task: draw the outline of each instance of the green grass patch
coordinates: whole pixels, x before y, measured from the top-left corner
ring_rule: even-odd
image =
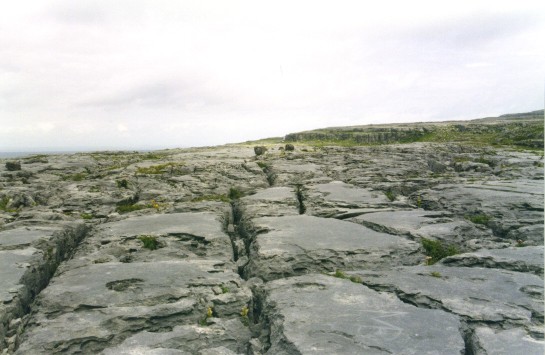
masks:
[[[170,162],[168,163],[162,164],[146,167],[138,167],[136,172],[139,174],[146,174],[151,175],[158,174],[162,174],[168,171],[173,171],[176,167],[181,166],[184,164],[182,163],[176,163]]]
[[[119,188],[123,188],[128,189],[129,184],[128,180],[124,179],[119,179],[121,180],[116,180],[116,186]]]
[[[485,214],[476,214],[472,215],[467,215],[464,217],[473,223],[477,224],[486,225],[490,222],[492,218],[489,216]]]
[[[163,159],[168,155],[164,153],[148,152],[150,153],[143,154],[142,157],[143,160],[159,160]]]
[[[479,146],[522,147],[529,149],[543,148],[543,138],[544,126],[542,118],[520,121],[502,121],[492,122],[473,121],[454,123],[419,124],[372,126],[346,127],[321,129],[289,134],[285,138],[286,142],[298,142],[318,147],[325,146],[343,146],[347,147],[354,146],[392,144],[419,142],[434,142],[438,143],[455,142],[468,145]]]
[[[116,207],[116,211],[121,214],[127,213],[144,209],[153,207],[152,206],[133,204],[127,204],[125,205],[119,205]]]
[[[85,220],[90,220],[95,218],[93,214],[83,213],[82,214],[81,212],[80,217]]]
[[[432,272],[429,274],[433,277],[440,278],[441,276],[441,274],[439,272],[435,271],[433,272]]]
[[[384,192],[386,196],[389,200],[390,201],[394,201],[396,197],[394,193],[392,191],[388,190],[389,191]]]
[[[333,276],[337,278],[346,279],[350,280],[352,282],[361,284],[363,281],[361,278],[361,277],[353,275],[351,276],[346,275],[342,270],[337,269],[334,274]]]
[[[230,200],[236,200],[241,198],[242,196],[243,198],[243,194],[241,190],[235,187],[231,187],[229,191],[228,196]]]
[[[61,179],[64,181],[83,181],[89,175],[86,173],[77,173],[75,174],[71,174],[62,176]]]
[[[143,243],[143,247],[150,250],[155,250],[159,248],[159,241],[158,241],[156,236],[143,235],[138,237],[139,240]]]
[[[429,258],[427,262],[428,265],[431,265],[448,256],[459,254],[459,251],[457,247],[453,245],[449,245],[445,246],[439,241],[423,238],[422,237],[421,243],[426,252],[426,254]]]
[[[9,197],[5,196],[0,199],[0,210],[4,210],[3,211],[12,213],[13,212],[17,212],[17,210],[15,209],[11,209],[7,207],[10,201]]]

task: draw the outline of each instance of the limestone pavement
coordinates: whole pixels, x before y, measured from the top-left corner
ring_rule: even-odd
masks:
[[[543,155],[528,151],[469,147],[453,144],[416,143],[362,147],[315,147],[296,145],[294,151],[284,151],[278,143],[257,157],[252,146],[232,145],[220,147],[170,150],[147,153],[111,152],[34,156],[20,159],[21,170],[9,171],[0,165],[0,353],[33,354],[442,354],[542,354],[544,350],[543,328]]]

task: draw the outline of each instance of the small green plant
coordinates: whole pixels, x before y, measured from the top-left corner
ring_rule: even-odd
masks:
[[[245,305],[242,309],[240,313],[242,322],[245,326],[249,326],[249,320],[248,316],[249,310],[248,306]]]
[[[354,283],[358,283],[360,284],[364,281],[358,276],[353,275],[349,277],[349,280]]]
[[[148,207],[144,205],[131,204],[127,204],[125,205],[120,205],[116,207],[116,211],[121,214],[127,213],[143,209],[148,208]]]
[[[361,277],[355,275],[349,276],[348,276],[341,270],[337,269],[335,272],[334,277],[343,279],[347,279],[355,283],[362,283],[363,281],[361,278]]]
[[[92,214],[85,213],[81,213],[80,215],[82,219],[86,220],[90,220],[94,218],[94,215]]]
[[[441,276],[440,272],[434,271],[429,274],[433,277],[440,278]]]
[[[223,294],[231,292],[230,291],[230,289],[229,288],[225,286],[221,286],[221,290]]]
[[[143,247],[148,249],[150,250],[154,250],[158,249],[159,245],[159,240],[158,242],[157,237],[153,236],[145,235],[143,235],[137,238],[141,241],[142,241],[143,245]]]
[[[306,207],[304,201],[305,197],[303,185],[302,184],[298,184],[297,183],[295,193],[296,191],[296,196],[298,204],[299,214],[301,215],[305,213],[306,211]]]
[[[426,262],[427,265],[432,265],[444,258],[448,256],[459,254],[458,248],[452,245],[444,246],[440,241],[422,238],[421,243],[426,252],[427,257]]]
[[[229,191],[229,192],[228,196],[230,200],[236,200],[240,199],[243,195],[242,191],[235,187],[231,187]]]
[[[422,200],[421,196],[417,196],[417,208],[422,208]]]
[[[125,179],[120,179],[122,180],[118,180],[117,179],[116,184],[118,188],[123,188],[128,189],[129,182]]]
[[[491,218],[491,217],[485,214],[472,214],[474,215],[469,215],[465,216],[468,220],[476,224],[486,225],[490,222]]]
[[[9,208],[7,207],[10,201],[10,198],[6,196],[5,196],[0,199],[0,210],[2,210],[6,212],[17,212],[17,209]]]
[[[214,311],[213,307],[208,307],[207,310],[205,317],[199,321],[199,324],[202,326],[207,326],[208,324],[207,320],[212,317],[214,316]]]
[[[394,193],[390,190],[386,190],[388,191],[384,192],[386,196],[390,201],[394,201],[396,197]]]

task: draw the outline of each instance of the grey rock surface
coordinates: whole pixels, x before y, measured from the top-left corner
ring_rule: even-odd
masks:
[[[494,323],[501,327],[520,325],[526,326],[530,331],[534,325],[543,321],[543,281],[539,276],[530,274],[497,269],[481,268],[449,267],[438,265],[397,268],[392,270],[379,272],[357,271],[353,273],[359,276],[364,284],[376,290],[393,292],[406,302],[428,308],[446,309],[450,312],[469,319],[473,322],[487,324]]]
[[[529,337],[524,330],[517,328],[506,330],[496,330],[485,327],[480,327],[476,329],[472,341],[475,345],[472,350],[476,354],[492,354],[503,355],[516,354],[539,355],[543,355],[543,343]]]
[[[534,273],[543,277],[544,257],[544,250],[543,246],[536,246],[532,247],[513,247],[502,249],[489,249],[481,250],[471,253],[466,253],[447,257],[440,261],[442,264],[450,266],[485,267],[490,268],[503,269],[530,273]]]
[[[310,216],[303,215],[299,216],[267,217],[253,219],[257,234],[250,248],[250,262],[245,269],[244,276],[249,277],[258,276],[267,281],[273,279],[311,272],[324,272],[347,268],[351,269],[364,267],[372,269],[382,268],[384,265],[417,264],[422,260],[418,244],[400,237],[374,231],[363,226],[333,219],[326,219]]]
[[[127,354],[132,353],[169,354],[433,353],[543,353],[543,152],[472,146],[454,143],[419,143],[352,147],[295,145],[295,151],[286,151],[284,142],[266,144],[267,152],[256,157],[252,144],[146,152],[98,152],[21,158],[21,171],[8,171],[0,161],[0,353],[34,354],[77,353]],[[425,250],[422,239],[434,240],[436,250]],[[456,247],[457,255],[440,254],[449,246]],[[441,260],[431,266],[432,255]]]
[[[265,296],[263,311],[266,315],[266,321],[271,324],[271,345],[267,354],[333,354],[337,353],[348,354],[415,354],[426,353],[461,354],[464,349],[464,342],[459,332],[460,323],[457,317],[451,314],[436,310],[418,308],[404,303],[392,296],[374,291],[362,285],[322,275],[307,275],[278,280],[268,283],[264,290]]]

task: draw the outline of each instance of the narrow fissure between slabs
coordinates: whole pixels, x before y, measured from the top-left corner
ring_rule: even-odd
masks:
[[[371,284],[364,281],[362,284],[378,292],[386,292],[394,294],[398,299],[404,303],[409,304],[418,308],[439,310],[457,316],[460,322],[459,332],[464,342],[464,355],[474,355],[479,353],[480,346],[475,343],[474,332],[474,327],[469,324],[470,320],[459,315],[446,308],[444,308],[441,302],[425,296],[417,294],[408,294],[392,286],[384,286]]]
[[[56,233],[48,240],[36,246],[43,254],[43,258],[28,267],[27,271],[20,280],[23,285],[18,291],[17,295],[11,303],[3,320],[0,328],[4,328],[5,334],[0,333],[0,351],[7,349],[10,351],[15,351],[19,344],[19,337],[24,331],[25,326],[28,321],[28,316],[31,311],[31,304],[39,293],[46,288],[61,262],[71,258],[74,253],[76,248],[88,234],[91,228],[86,225],[82,224],[76,226],[66,228]]]
[[[305,190],[302,184],[296,184],[295,189],[296,197],[298,206],[298,210],[300,215],[304,214],[306,212],[305,199]]]
[[[227,232],[231,239],[234,259],[237,265],[237,270],[241,278],[247,281],[248,277],[244,271],[249,262],[251,246],[256,234],[249,220],[244,213],[244,209],[239,199],[233,199],[230,204],[231,208],[229,215],[227,226]],[[252,339],[248,345],[248,354],[261,353],[265,353],[270,347],[270,325],[269,319],[263,312],[266,296],[261,284],[250,282],[249,286],[252,293],[252,297],[248,309],[247,317],[248,325],[252,333]]]
[[[258,161],[257,164],[262,170],[266,177],[269,186],[274,186],[275,180],[276,182],[277,175],[273,170],[271,164],[263,161]]]
[[[244,215],[244,210],[238,198],[231,201],[231,209],[227,228],[227,232],[231,239],[231,243],[233,250],[234,261],[237,265],[239,275],[244,279],[248,279],[244,277],[244,268],[249,261],[251,244],[255,238],[255,235],[249,226],[249,220]]]

